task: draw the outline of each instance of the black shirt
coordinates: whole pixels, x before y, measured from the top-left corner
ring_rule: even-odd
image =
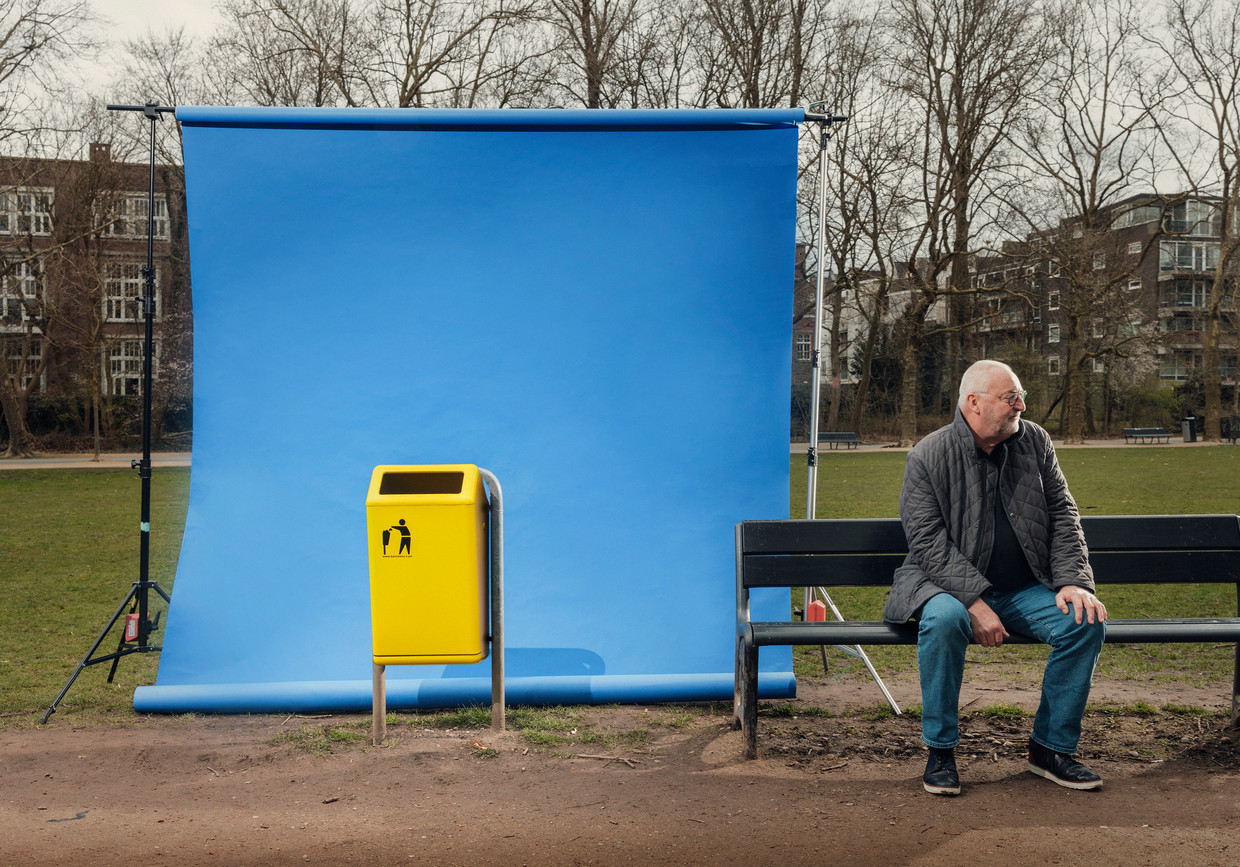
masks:
[[[1037,581],[1013,528],[999,492],[999,479],[1002,473],[1007,443],[1000,443],[988,455],[979,449],[979,453],[1001,470],[996,476],[994,488],[991,492],[994,510],[994,544],[985,576],[997,592],[1006,593],[1013,592]]]

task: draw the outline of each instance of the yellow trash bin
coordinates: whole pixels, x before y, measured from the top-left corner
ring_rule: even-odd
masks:
[[[374,662],[379,665],[476,663],[488,656],[488,502],[478,467],[471,465],[384,466],[375,467],[366,500]]]

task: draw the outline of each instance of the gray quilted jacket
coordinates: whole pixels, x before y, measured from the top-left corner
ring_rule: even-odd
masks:
[[[1018,433],[1008,440],[1002,469],[980,455],[967,424],[958,409],[954,422],[925,437],[909,453],[900,500],[900,515],[909,546],[909,555],[895,573],[883,616],[886,621],[903,622],[911,618],[932,595],[947,591],[967,606],[991,587],[985,576],[994,540],[994,495],[997,489],[1035,577],[1053,590],[1071,584],[1094,590],[1093,575],[1077,509],[1058,464],[1049,434],[1042,427],[1022,419]]]

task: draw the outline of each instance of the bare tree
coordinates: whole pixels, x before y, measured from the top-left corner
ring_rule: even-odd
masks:
[[[1065,410],[1062,432],[1066,442],[1083,443],[1090,370],[1096,360],[1123,357],[1137,347],[1144,332],[1131,324],[1140,319],[1141,295],[1128,288],[1140,263],[1155,246],[1157,234],[1145,235],[1138,255],[1128,252],[1129,236],[1117,234],[1116,226],[1131,208],[1119,207],[1138,187],[1149,190],[1154,180],[1141,171],[1153,146],[1149,111],[1138,98],[1142,65],[1140,11],[1131,0],[1109,0],[1083,5],[1067,0],[1050,11],[1050,57],[1041,85],[1029,94],[1038,110],[1012,129],[1013,140],[1025,158],[1015,189],[1027,191],[1036,185],[1047,193],[1011,203],[1037,241],[1025,250],[1026,261],[1058,295],[1061,339],[1065,357],[1062,399]],[[1044,231],[1047,213],[1060,213],[1065,217],[1058,231]],[[1036,170],[1037,179],[1027,177],[1027,168]]]
[[[818,39],[825,25],[826,5],[808,0],[705,0],[697,10],[702,23],[695,28],[694,61],[698,77],[696,103],[703,106],[753,108],[768,108],[799,105],[804,98],[805,81],[810,78],[819,47]]]
[[[645,11],[638,0],[546,0],[545,16],[560,38],[557,53],[566,72],[561,78],[563,86],[574,102],[586,108],[613,108],[623,99],[626,89],[620,75],[625,39],[637,26]]]
[[[1172,105],[1178,107],[1179,128],[1188,131],[1189,147],[1167,120],[1159,127],[1194,198],[1215,204],[1216,213],[1210,220],[1218,239],[1218,253],[1209,267],[1212,279],[1205,307],[1205,337],[1202,364],[1206,440],[1219,439],[1222,410],[1220,371],[1223,319],[1231,317],[1230,333],[1235,334],[1237,252],[1240,248],[1240,4],[1235,0],[1170,0],[1168,7],[1169,36],[1159,44],[1168,68],[1174,75]],[[1199,163],[1191,144],[1199,144],[1203,158]]]
[[[60,98],[69,62],[93,55],[98,46],[89,35],[87,26],[94,20],[88,0],[0,0],[0,139],[11,140],[15,137],[33,138],[46,126],[42,113],[52,98]]]
[[[501,56],[503,68],[512,69],[515,42],[504,39],[503,30],[531,19],[534,0],[228,0],[223,7],[227,26],[219,44],[230,52],[223,55],[223,68],[238,79],[238,85],[263,104],[293,104],[398,107],[474,105],[480,82],[491,79],[490,59]]]
[[[270,17],[261,13],[256,5],[245,0],[225,0],[219,6],[225,25],[211,38],[211,48],[202,59],[204,72],[214,91],[223,97],[220,102],[238,102],[268,106],[333,106],[339,97],[337,75],[330,62],[330,51],[305,49],[306,37],[292,28],[272,30]],[[148,73],[162,67],[156,75],[140,75],[138,80],[153,81],[163,78],[171,91],[174,84],[165,77],[168,70],[182,68],[177,61],[187,46],[183,33],[179,33],[157,46],[150,38],[130,45],[131,64],[154,66]],[[323,40],[311,43],[321,47]]]
[[[921,216],[903,257],[911,297],[903,312],[903,332],[906,338],[900,418],[900,442],[909,445],[915,436],[923,329],[929,312],[941,302],[948,306],[947,323],[957,347],[949,354],[945,380],[949,386],[959,377],[964,339],[975,319],[969,270],[977,239],[974,222],[982,208],[991,205],[986,180],[1003,154],[1007,132],[1029,108],[1028,93],[1044,62],[1047,41],[1040,11],[1032,0],[891,0],[891,25],[899,47],[893,58],[892,84],[906,92],[915,108],[907,120],[923,125],[916,161],[921,172],[918,201]]]
[[[29,397],[38,391],[50,359],[49,330],[44,315],[45,284],[40,256],[30,250],[8,249],[0,263],[0,407],[9,431],[9,440],[4,457],[33,457],[35,451],[27,420]]]
[[[831,112],[849,116],[849,122],[832,127],[833,147],[826,152],[827,219],[822,240],[827,261],[814,264],[833,276],[825,300],[832,312],[819,327],[829,327],[827,367],[831,374],[827,429],[839,429],[842,380],[850,365],[847,344],[861,340],[860,379],[854,398],[850,428],[859,433],[870,379],[870,364],[881,329],[892,284],[891,265],[899,235],[898,222],[905,213],[902,174],[912,163],[907,154],[907,126],[899,122],[904,106],[901,93],[875,85],[880,63],[891,47],[873,20],[845,11],[828,23],[823,42],[830,50],[808,83]],[[806,148],[799,186],[800,210],[807,215],[805,237],[812,242],[817,231],[819,148]],[[806,141],[820,145],[821,129],[813,123],[807,128]],[[865,323],[844,335],[841,325],[844,321]]]
[[[0,191],[8,241],[0,252],[0,297],[5,303],[5,321],[0,329],[0,406],[11,435],[7,454],[25,456],[32,453],[26,417],[28,398],[38,388],[51,356],[43,308],[45,296],[42,262],[32,243],[36,221],[45,221],[50,232],[52,202],[40,190],[23,190],[21,163],[9,172]],[[0,0],[0,137],[10,149],[32,146],[49,127],[42,113],[61,87],[68,59],[91,54],[95,47],[84,31],[92,19],[87,0]]]

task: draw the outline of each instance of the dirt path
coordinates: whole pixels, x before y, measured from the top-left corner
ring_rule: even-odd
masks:
[[[961,764],[966,790],[958,799],[929,796],[918,784],[924,760],[914,719],[819,714],[814,708],[842,706],[857,695],[873,707],[873,697],[865,688],[808,686],[786,716],[765,712],[760,723],[760,759],[746,763],[726,708],[693,708],[673,724],[667,708],[613,707],[590,710],[592,732],[647,732],[639,741],[566,742],[535,747],[519,733],[392,726],[383,748],[344,743],[328,752],[308,752],[288,735],[343,726],[364,731],[367,719],[272,717],[137,718],[127,726],[76,728],[59,719],[43,729],[0,729],[0,860],[5,864],[410,864],[462,865],[689,864],[918,864],[993,861],[1009,864],[1233,865],[1240,862],[1240,752],[1223,718],[1164,714],[1090,715],[1086,729],[1091,751],[1082,754],[1107,780],[1101,792],[1072,793],[1026,773],[1021,755],[1027,721],[968,717]]]

